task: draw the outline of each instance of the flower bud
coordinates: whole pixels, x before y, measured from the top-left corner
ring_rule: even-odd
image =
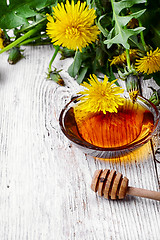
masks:
[[[138,78],[136,75],[130,74],[129,74],[126,79],[126,84],[127,92],[129,92],[130,99],[131,99],[133,103],[135,102],[139,93],[139,89]]]
[[[57,71],[55,68],[55,70],[48,73],[48,77],[47,78],[51,80],[52,80],[61,86],[65,86],[64,80],[62,79],[59,73],[61,71]]]
[[[20,49],[17,47],[13,47],[10,51],[8,59],[9,64],[14,64],[18,62],[22,57],[22,55]]]

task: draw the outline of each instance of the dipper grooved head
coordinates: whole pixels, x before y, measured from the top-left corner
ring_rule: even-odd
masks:
[[[101,168],[101,170],[96,170],[92,179],[91,188],[94,192],[97,192],[98,190],[98,194],[99,196],[103,196],[107,199],[111,199],[113,200],[117,199],[121,199],[125,198],[127,192],[128,186],[128,179],[125,177],[123,178],[122,174],[118,172],[117,174],[115,170],[113,170],[105,169],[104,172]]]

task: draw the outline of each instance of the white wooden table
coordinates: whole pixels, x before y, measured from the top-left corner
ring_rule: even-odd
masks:
[[[99,197],[90,189],[91,180],[95,170],[101,168],[106,168],[115,169],[121,172],[129,178],[130,186],[140,187],[158,191],[158,185],[155,170],[154,162],[150,153],[150,159],[137,163],[135,162],[129,165],[117,164],[96,160],[91,157],[84,154],[67,140],[61,131],[58,122],[60,112],[69,99],[78,90],[78,84],[68,76],[66,70],[72,61],[72,59],[65,61],[59,61],[60,55],[53,65],[59,69],[63,68],[62,75],[66,83],[66,87],[61,87],[53,82],[46,80],[46,75],[49,62],[53,53],[53,46],[40,46],[36,47],[25,47],[25,58],[15,65],[9,65],[7,62],[7,54],[3,53],[0,57],[0,217],[0,240],[74,240],[123,240],[156,240],[160,239],[160,202],[142,198],[128,196],[124,201],[109,201]],[[143,87],[145,96],[146,93]]]

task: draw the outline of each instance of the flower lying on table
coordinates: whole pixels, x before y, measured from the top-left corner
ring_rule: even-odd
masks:
[[[113,82],[108,82],[108,80],[107,76],[104,76],[104,80],[103,81],[99,81],[97,77],[94,75],[90,75],[90,79],[88,79],[89,83],[85,82],[85,83],[81,85],[84,86],[84,90],[79,93],[83,95],[79,98],[80,101],[77,107],[77,109],[82,110],[80,111],[95,113],[102,112],[106,115],[106,112],[117,112],[117,109],[119,105],[123,105],[124,100],[121,96],[121,94],[125,91],[120,87],[119,87],[114,84],[117,80],[111,81]]]

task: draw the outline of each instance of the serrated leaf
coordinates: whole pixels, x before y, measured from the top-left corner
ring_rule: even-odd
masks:
[[[123,45],[124,47],[124,48],[128,49],[130,48],[130,44],[129,46],[128,41],[129,37],[133,36],[131,35],[136,35],[138,34],[146,28],[143,27],[138,27],[134,29],[122,29],[120,33],[115,36],[114,38],[105,40],[104,43],[107,44],[111,44],[109,45],[116,43],[114,44],[119,44],[119,43]]]
[[[141,50],[143,51],[144,49],[143,45],[138,42],[138,39],[136,35],[134,35],[129,38],[130,44],[132,47],[137,47]]]
[[[0,28],[5,29],[10,29],[18,27],[24,24],[27,24],[28,21],[27,18],[32,17],[36,15],[38,10],[47,6],[55,3],[57,1],[53,0],[40,0],[42,1],[36,0],[11,0],[9,1],[9,5],[6,4],[7,1],[5,0],[1,0],[0,3]]]
[[[118,21],[119,25],[119,26],[123,27],[128,24],[129,21],[133,18],[138,18],[147,10],[143,9],[145,10],[141,10],[137,12],[131,14],[127,16],[119,16],[119,15],[116,17]]]
[[[102,19],[103,18],[107,15],[106,14],[102,16],[98,19],[98,20],[97,24],[96,24],[101,32],[105,37],[107,37],[109,33],[108,30],[103,28],[100,22]]]
[[[120,15],[118,14],[125,8],[129,8],[133,6],[135,4],[146,3],[146,0],[124,0],[117,2],[113,2],[114,10],[116,15]]]
[[[112,43],[109,43],[109,40],[112,39],[113,34],[114,30],[114,28],[112,28],[108,35],[108,39],[105,41],[104,42],[106,45],[107,44],[107,48],[110,48],[112,45]],[[108,42],[106,43],[105,42],[108,40]]]
[[[133,29],[127,29],[126,24],[133,18],[137,18],[141,16],[145,11],[145,9],[143,9],[141,10],[126,16],[123,16],[119,15],[121,11],[125,8],[128,8],[138,3],[143,3],[146,1],[142,0],[130,0],[132,1],[123,0],[116,2],[113,0],[112,0],[113,18],[113,19],[115,23],[114,30],[113,32],[113,28],[111,33],[114,33],[114,35],[112,38],[110,33],[108,36],[108,39],[103,42],[108,45],[107,46],[109,49],[112,45],[113,44],[120,44],[124,46],[124,48],[129,49],[130,47],[129,43],[128,45],[128,40],[131,36],[139,34],[139,33],[145,29],[146,28],[140,27]]]

